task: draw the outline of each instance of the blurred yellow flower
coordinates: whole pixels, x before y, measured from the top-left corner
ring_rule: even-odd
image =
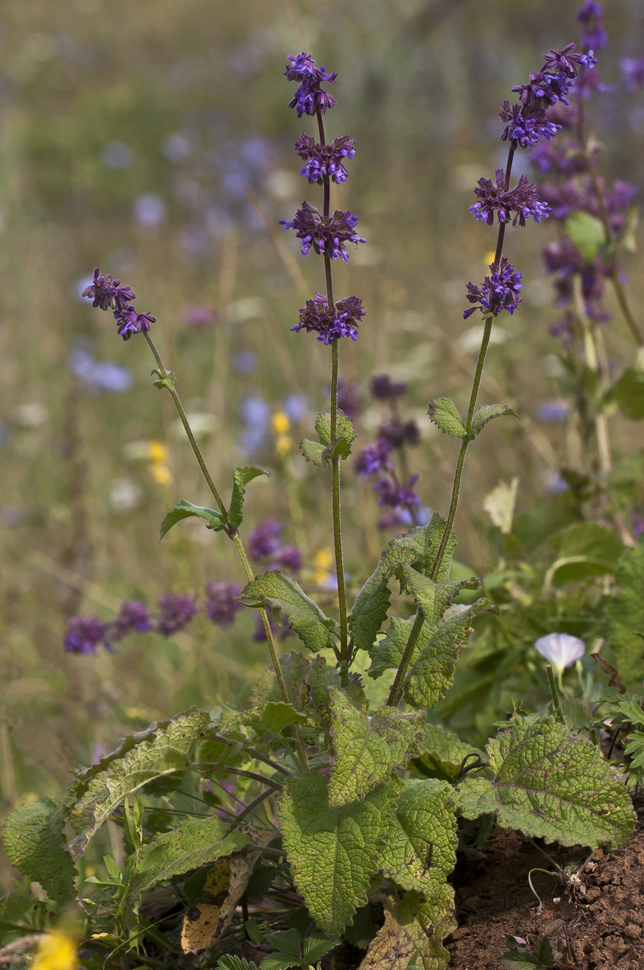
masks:
[[[328,581],[331,576],[331,568],[334,563],[334,555],[331,548],[325,547],[317,552],[313,558],[314,574],[314,580],[317,584],[322,585]]]
[[[288,435],[283,435],[281,434],[277,436],[275,443],[275,452],[278,457],[283,457],[293,449],[293,439]]]
[[[39,943],[38,950],[29,970],[75,970],[79,966],[76,941],[63,930],[54,930],[43,936]]]
[[[271,424],[273,434],[277,436],[284,436],[290,429],[290,419],[284,412],[278,411],[272,415]]]
[[[171,484],[172,480],[172,476],[167,463],[168,459],[168,452],[166,446],[161,442],[151,440],[148,444],[148,451],[150,463],[150,472],[157,483],[163,486],[167,486]]]

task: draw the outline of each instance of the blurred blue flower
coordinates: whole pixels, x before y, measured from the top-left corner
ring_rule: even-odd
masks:
[[[563,421],[569,416],[571,408],[569,401],[563,400],[547,400],[539,403],[535,409],[535,417],[540,421],[553,423]]]
[[[192,146],[188,138],[179,132],[175,132],[165,139],[162,146],[162,155],[169,161],[173,163],[178,163],[189,157],[192,152]]]
[[[102,156],[103,162],[109,167],[113,169],[123,169],[129,167],[133,160],[133,153],[131,148],[125,143],[118,141],[111,141],[103,147]]]
[[[233,360],[233,367],[236,372],[243,375],[248,375],[256,371],[259,361],[257,356],[254,352],[247,350],[243,350],[234,355]]]
[[[192,255],[195,255],[203,252],[206,246],[207,238],[205,230],[197,223],[192,222],[186,224],[180,231],[178,235],[178,244],[181,250]]]
[[[567,490],[569,486],[558,471],[554,471],[548,474],[546,481],[546,491],[550,494],[554,496],[558,495]]]
[[[158,194],[152,193],[146,193],[137,197],[134,202],[133,208],[133,212],[135,220],[139,225],[145,228],[155,228],[159,226],[165,218],[166,212],[166,206],[164,201]]]
[[[241,154],[245,162],[259,170],[265,170],[269,165],[271,160],[270,147],[268,141],[258,136],[248,138],[241,146]]]
[[[115,363],[107,361],[97,362],[86,350],[77,349],[72,352],[69,361],[69,369],[80,380],[91,393],[100,393],[104,391],[119,393],[127,391],[133,383],[133,376],[128,370]]]
[[[293,393],[285,398],[282,407],[282,409],[293,423],[301,423],[307,415],[309,410],[309,402],[307,397],[303,394]]]
[[[243,422],[246,426],[239,443],[239,447],[244,454],[249,455],[261,445],[267,433],[271,416],[271,407],[262,397],[256,395],[245,398],[242,402],[240,411]]]

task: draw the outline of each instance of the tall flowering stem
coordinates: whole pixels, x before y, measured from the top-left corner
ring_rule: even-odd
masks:
[[[228,513],[209,471],[191,428],[181,401],[175,387],[175,375],[166,369],[158,350],[149,333],[151,323],[156,322],[154,317],[144,313],[138,314],[130,302],[137,297],[128,286],[123,286],[108,274],[102,276],[97,267],[91,285],[84,290],[83,297],[93,298],[93,306],[113,310],[119,334],[124,340],[128,340],[136,333],[143,333],[157,365],[155,372],[158,377],[156,387],[167,389],[172,399],[205,480],[215,500],[223,520],[223,530],[235,545],[248,581],[255,578],[238,529],[231,526],[228,521]],[[259,608],[259,613],[265,632],[270,655],[281,696],[285,703],[290,703],[290,697],[281,667],[273,633],[266,609]],[[294,755],[301,770],[308,771],[308,764],[305,747],[297,724],[295,728],[297,750]]]
[[[345,242],[365,242],[355,231],[357,217],[349,211],[335,211],[332,216],[330,208],[330,183],[343,183],[349,175],[344,162],[355,155],[354,141],[345,135],[327,145],[323,114],[337,103],[322,87],[322,83],[336,83],[337,75],[317,66],[311,54],[303,52],[298,55],[289,55],[289,64],[284,72],[289,81],[299,81],[299,87],[289,106],[297,109],[298,118],[305,114],[317,117],[319,143],[305,133],[296,141],[295,150],[305,163],[299,173],[311,183],[321,184],[323,188],[323,205],[321,214],[305,201],[291,222],[282,221],[286,230],[293,229],[302,241],[302,253],[307,254],[311,248],[324,258],[326,297],[319,294],[300,309],[300,323],[291,329],[297,332],[303,329],[318,334],[317,340],[331,347],[331,401],[330,434],[332,443],[338,438],[339,342],[342,336],[357,340],[358,326],[364,315],[361,301],[352,295],[335,302],[331,263],[335,258],[348,259]],[[340,454],[333,454],[331,459],[332,479],[332,513],[340,627],[339,660],[342,686],[347,686],[350,655],[342,542]]]
[[[502,256],[506,226],[515,212],[513,224],[524,226],[526,218],[532,217],[536,223],[549,216],[550,206],[538,200],[536,188],[522,176],[515,187],[510,191],[510,180],[515,152],[518,147],[532,147],[542,139],[548,141],[562,128],[546,118],[547,109],[558,102],[568,103],[566,95],[581,66],[589,70],[596,64],[592,50],[581,54],[573,54],[574,43],[560,51],[552,50],[545,55],[545,62],[541,71],[530,75],[529,84],[513,88],[519,95],[519,103],[512,106],[506,101],[501,103],[500,118],[507,123],[501,138],[510,143],[505,171],[497,170],[495,182],[481,178],[475,191],[478,201],[469,208],[474,217],[492,226],[496,214],[498,227],[494,260],[490,267],[491,274],[482,285],[467,284],[467,300],[475,305],[462,313],[465,319],[480,308],[484,321],[483,334],[471,391],[465,427],[457,460],[449,510],[444,531],[430,574],[430,579],[435,582],[439,575],[457,510],[466,455],[472,439],[472,426],[494,319],[503,309],[512,315],[520,302],[521,274]],[[418,609],[387,702],[390,707],[399,703],[406,685],[409,667],[425,620],[424,612]]]

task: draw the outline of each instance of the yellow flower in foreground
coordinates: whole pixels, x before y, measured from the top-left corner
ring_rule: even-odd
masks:
[[[273,434],[277,436],[284,435],[290,430],[290,419],[284,412],[278,411],[272,415],[271,424]]]
[[[332,549],[325,547],[317,552],[313,558],[314,574],[314,580],[317,584],[322,585],[326,583],[331,576],[331,568],[334,563],[334,555]]]
[[[61,930],[53,930],[45,935],[40,941],[36,955],[30,970],[75,970],[79,967],[77,952],[77,945],[75,940],[65,932]]]

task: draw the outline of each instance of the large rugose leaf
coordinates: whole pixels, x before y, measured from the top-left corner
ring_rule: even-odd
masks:
[[[357,908],[367,902],[367,891],[372,874],[378,871],[383,838],[388,830],[395,794],[384,784],[370,792],[363,801],[336,808],[328,806],[327,781],[318,774],[309,773],[287,780],[280,803],[279,816],[284,843],[297,888],[318,925],[329,937],[339,935],[350,920]]]
[[[405,765],[414,752],[423,725],[419,721],[420,713],[404,713],[392,707],[386,707],[371,717],[356,708],[343,691],[331,687],[331,730],[337,761],[331,772],[328,793],[330,806],[346,805],[360,798],[377,785],[388,780],[394,768]]]
[[[71,856],[66,848],[66,840],[63,833],[64,819],[62,811],[52,799],[45,797],[36,803],[24,804],[11,813],[5,821],[3,836],[4,846],[12,865],[30,880],[39,882],[52,901],[59,903],[67,902],[75,897],[74,880],[76,869]]]
[[[387,844],[381,856],[382,871],[404,889],[418,891],[428,898],[433,899],[440,896],[446,883],[446,879],[456,865],[457,825],[451,787],[447,782],[431,779],[419,780],[412,779],[395,783],[401,789],[390,829],[387,835]]]
[[[66,802],[69,807],[68,818],[76,834],[69,844],[69,850],[74,860],[82,855],[90,838],[124,799],[154,779],[189,767],[190,753],[202,729],[211,720],[206,712],[193,711],[179,715],[172,720],[153,725],[147,731],[124,740],[120,748],[83,774],[70,789]]]
[[[501,826],[517,829],[529,835],[569,845],[579,844],[595,847],[605,844],[613,848],[624,844],[633,833],[635,816],[629,796],[609,764],[587,739],[572,735],[565,725],[549,715],[532,715],[514,719],[510,726],[487,745],[493,778],[467,775],[455,792],[458,806],[466,817],[473,819],[484,813],[495,812]]]
[[[443,970],[448,966],[449,953],[442,944],[445,937],[456,929],[457,924],[454,918],[454,889],[449,885],[445,884],[439,896],[431,901],[416,892],[408,892],[400,897],[391,895],[382,900],[385,912],[385,923],[371,943],[358,970],[406,970],[415,954],[425,970]]]

